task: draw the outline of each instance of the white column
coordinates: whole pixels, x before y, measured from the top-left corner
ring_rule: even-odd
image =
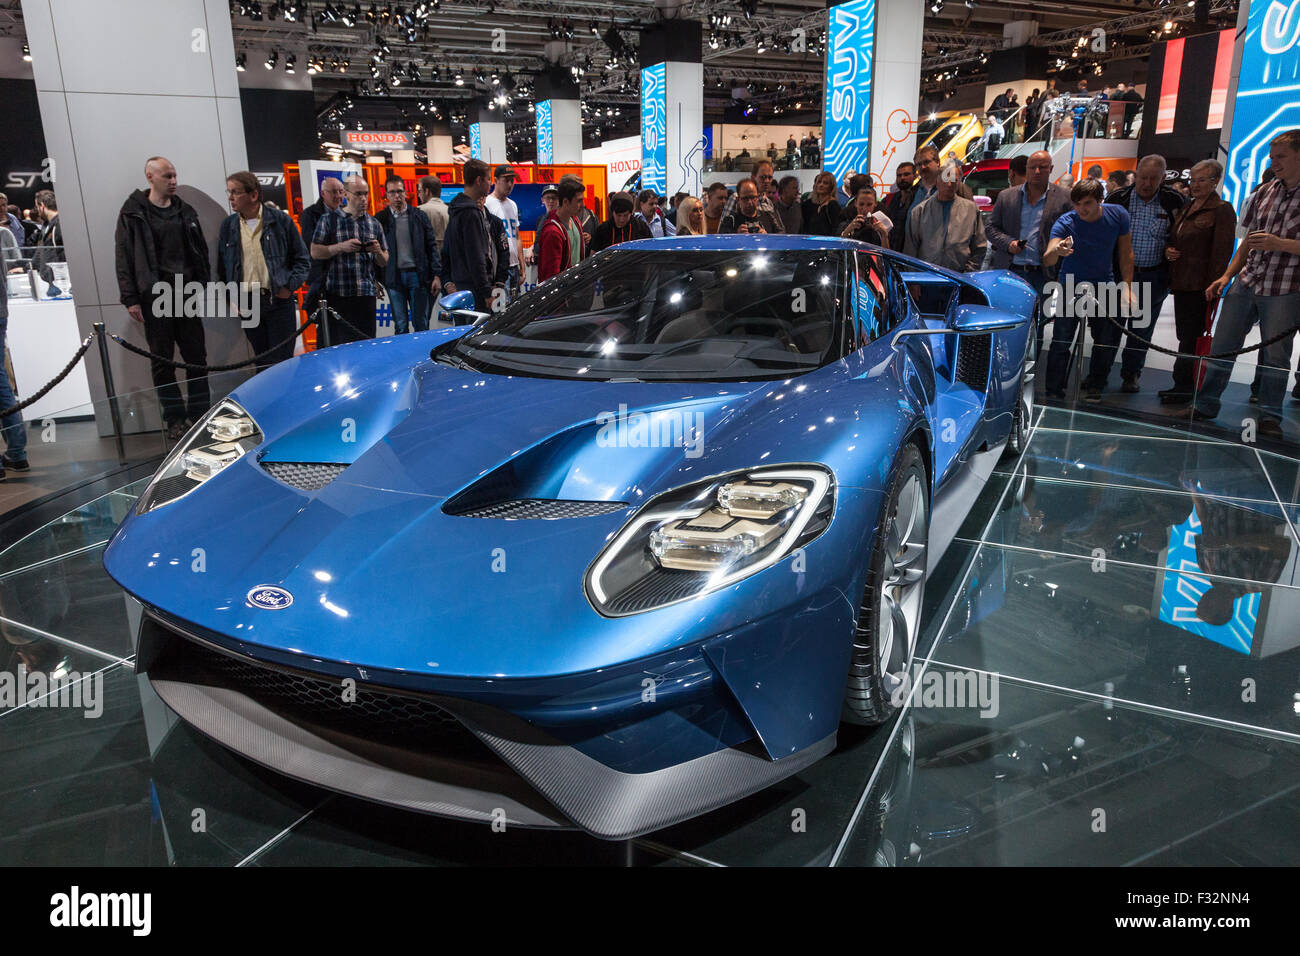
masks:
[[[680,190],[698,196],[702,191],[705,140],[703,134],[703,76],[700,23],[692,20],[667,20],[644,32],[640,51],[641,63],[642,185],[669,197]]]
[[[506,130],[504,119],[495,111],[471,108],[469,118],[471,156],[481,160],[492,166],[506,162]]]
[[[228,3],[223,0],[133,0],[129,7],[100,0],[22,0],[23,14],[46,141],[56,169],[56,192],[81,333],[86,334],[97,321],[144,348],[144,332],[120,304],[116,279],[114,233],[120,208],[130,192],[147,187],[143,172],[146,158],[161,154],[176,164],[180,185],[178,195],[197,209],[213,257],[218,226],[229,212],[225,197],[225,174],[248,167]],[[235,320],[204,320],[209,364],[227,364],[249,355],[244,333]],[[152,388],[148,361],[109,343],[117,393]],[[86,365],[101,434],[110,431],[102,375],[93,350]],[[128,429],[157,427],[156,402],[147,401],[134,408],[122,403]]]
[[[871,136],[872,152],[869,172],[878,186],[894,182],[894,170],[900,162],[912,160],[917,144],[915,129],[920,96],[920,78],[925,4],[907,0],[876,0],[877,15],[872,96]]]

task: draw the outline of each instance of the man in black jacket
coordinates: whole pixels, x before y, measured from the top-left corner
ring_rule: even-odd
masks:
[[[217,266],[219,280],[229,283],[256,284],[257,311],[241,324],[256,356],[276,345],[280,347],[256,363],[259,371],[293,356],[295,340],[286,341],[297,326],[296,291],[306,279],[311,264],[307,248],[289,216],[262,200],[261,188],[256,176],[248,171],[239,171],[227,177],[227,194],[233,213],[223,221],[219,232]]]
[[[442,258],[442,289],[448,294],[461,290],[473,291],[476,311],[490,312],[494,269],[490,234],[484,202],[491,185],[488,165],[480,160],[470,159],[463,167],[464,189],[449,205],[449,222],[444,238],[444,254]]]
[[[320,187],[320,198],[314,203],[303,210],[299,220],[300,234],[305,246],[309,249],[312,237],[321,218],[328,212],[339,208],[345,198],[345,188],[341,180],[335,177],[328,177],[322,180]],[[308,289],[305,305],[308,313],[312,315],[317,307],[328,268],[328,260],[312,260],[307,279]]]
[[[390,254],[384,280],[392,308],[395,335],[407,333],[411,325],[419,332],[427,331],[431,304],[440,291],[442,265],[432,224],[425,212],[408,204],[404,182],[400,177],[390,175],[385,188],[388,206],[377,213],[376,218],[383,230]]]
[[[178,348],[183,362],[203,367],[207,360],[202,316],[186,316],[172,291],[187,282],[208,283],[210,272],[208,247],[194,208],[175,195],[178,175],[172,162],[156,155],[146,162],[145,173],[150,188],[132,193],[121,208],[115,231],[116,271],[121,301],[133,320],[143,324],[149,351],[170,359]],[[152,379],[158,393],[168,437],[176,440],[210,407],[210,396],[206,369],[186,369],[187,400],[182,399],[174,368],[156,359],[151,364]]]

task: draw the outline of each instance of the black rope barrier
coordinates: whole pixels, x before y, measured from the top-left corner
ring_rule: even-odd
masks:
[[[206,365],[177,361],[169,357],[164,357],[127,341],[115,333],[110,333],[110,338],[125,349],[134,353],[174,368],[212,373],[235,370],[253,365],[287,345],[299,336],[310,326],[318,322],[317,315],[311,316],[289,336],[260,353],[240,362],[223,365]]]
[[[1218,359],[1235,358],[1241,355],[1264,348],[1287,337],[1296,333],[1298,327],[1293,327],[1254,345],[1231,351],[1202,354],[1187,353],[1157,345],[1148,338],[1139,335],[1150,349],[1166,355],[1191,359]],[[1134,333],[1125,324],[1106,312],[1097,317],[1104,318],[1129,335]],[[1153,332],[1155,319],[1150,324]]]

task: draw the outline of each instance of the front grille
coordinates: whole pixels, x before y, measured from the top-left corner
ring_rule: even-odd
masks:
[[[565,500],[524,498],[473,506],[464,510],[443,509],[447,513],[456,516],[505,519],[536,519],[549,520],[597,516],[629,508],[627,502]]]
[[[987,389],[991,352],[992,333],[965,335],[960,337],[956,379],[976,391],[983,392]]]
[[[345,699],[344,679],[311,675],[221,653],[182,637],[172,645],[189,674],[197,666],[205,684],[211,682],[241,693],[284,716],[356,736],[391,743],[427,743],[430,737],[438,737],[443,747],[456,738],[473,739],[454,715],[429,699],[416,694],[396,692],[357,680],[353,700]],[[166,662],[149,670],[164,678],[169,676],[170,667]]]
[[[262,466],[271,476],[284,483],[301,490],[314,491],[324,487],[338,477],[348,465],[339,463],[276,462],[262,461]]]

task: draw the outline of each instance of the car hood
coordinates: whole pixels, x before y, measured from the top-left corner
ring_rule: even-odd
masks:
[[[441,675],[519,677],[575,672],[631,660],[679,646],[707,612],[710,626],[720,632],[777,611],[786,596],[767,594],[756,576],[735,586],[750,598],[727,593],[629,618],[604,619],[591,607],[582,588],[586,569],[633,511],[661,491],[709,476],[758,465],[831,460],[827,422],[844,368],[831,366],[791,383],[593,383],[488,375],[423,361],[395,376],[391,370],[349,383],[333,399],[317,400],[314,384],[261,406],[268,389],[244,389],[234,394],[263,426],[265,443],[187,496],[123,523],[104,554],[108,573],[140,600],[218,635],[321,659]],[[505,520],[447,514],[443,507],[459,492],[482,490],[488,498],[504,490],[505,496],[628,503],[608,513],[562,520]],[[349,465],[335,480],[316,491],[302,491],[271,476],[263,463],[276,460],[333,461]],[[250,590],[267,584],[286,589],[294,603],[278,611],[255,608],[247,601]],[[677,421],[698,429],[698,456],[672,440]],[[845,455],[870,455],[869,441],[850,441]],[[341,440],[350,419],[354,440]],[[893,416],[888,401],[878,414]]]

